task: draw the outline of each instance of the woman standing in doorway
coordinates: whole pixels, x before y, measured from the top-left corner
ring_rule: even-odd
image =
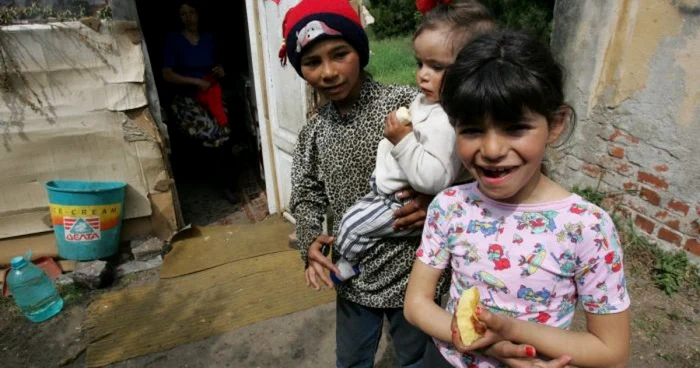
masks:
[[[177,9],[182,27],[181,31],[168,34],[165,47],[162,77],[168,83],[173,96],[170,106],[170,119],[180,133],[191,141],[197,146],[204,147],[203,157],[198,157],[190,166],[204,167],[206,172],[211,172],[224,188],[224,196],[234,204],[240,199],[237,193],[237,177],[243,166],[234,162],[245,162],[245,160],[234,160],[234,154],[245,153],[247,134],[237,134],[236,142],[233,142],[232,129],[238,133],[242,126],[228,123],[228,114],[221,87],[219,83],[226,75],[220,59],[213,34],[200,31],[200,14],[193,1],[182,1]],[[195,151],[188,150],[185,156],[188,162]],[[229,166],[223,166],[222,162]]]
[[[230,128],[225,124],[221,124],[210,110],[196,101],[198,91],[204,91],[209,89],[225,76],[225,71],[220,62],[213,34],[199,31],[199,12],[192,2],[182,1],[179,7],[179,16],[183,29],[179,32],[174,32],[169,34],[166,41],[162,74],[164,80],[172,85],[174,96],[171,106],[172,115],[179,129],[188,136],[194,138],[206,147],[220,147],[229,140]]]

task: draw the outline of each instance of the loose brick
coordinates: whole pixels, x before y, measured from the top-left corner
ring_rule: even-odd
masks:
[[[668,183],[663,179],[649,173],[643,171],[639,171],[637,175],[639,181],[645,183],[653,185],[658,188],[663,189],[668,189]]]
[[[668,208],[673,210],[685,214],[683,215],[688,215],[690,208],[688,205],[682,202],[674,200],[670,200],[667,206]]]
[[[616,141],[616,139],[620,137],[624,138],[627,142],[636,144],[639,143],[639,139],[636,138],[630,135],[625,133],[618,129],[616,129],[616,130],[609,138],[610,141]]]
[[[582,168],[585,174],[592,177],[597,178],[600,176],[601,170],[598,166],[586,163]]]
[[[662,221],[666,219],[669,215],[669,213],[665,211],[659,211],[653,216],[657,219]]]
[[[698,239],[694,238],[690,238],[686,241],[685,245],[685,249],[694,254],[698,256],[700,256],[700,242]]]
[[[633,182],[625,182],[627,183],[623,183],[623,188],[626,190],[635,190],[638,188],[638,184]]]
[[[657,206],[660,205],[660,201],[661,201],[660,197],[657,193],[652,190],[643,187],[640,192],[640,197],[653,205]]]
[[[662,165],[658,165],[654,167],[654,171],[655,170],[658,172],[666,172],[670,169],[669,168],[667,165],[663,164]]]
[[[616,158],[620,159],[624,158],[625,152],[624,148],[620,147],[612,146],[614,147],[610,147],[609,151],[609,155]]]
[[[665,222],[666,225],[671,228],[677,231],[681,230],[680,229],[680,221],[676,219],[677,220],[673,220]]]
[[[632,167],[629,165],[625,163],[621,163],[623,164],[618,165],[616,171],[617,169],[617,172],[625,176],[629,176],[630,175],[632,171]]]
[[[654,222],[640,215],[637,215],[635,220],[635,224],[641,228],[641,229],[650,234],[652,234],[654,230],[655,226]]]
[[[682,236],[675,232],[665,227],[663,227],[659,229],[657,236],[661,239],[670,243],[677,244],[675,245],[681,246],[682,242]]]

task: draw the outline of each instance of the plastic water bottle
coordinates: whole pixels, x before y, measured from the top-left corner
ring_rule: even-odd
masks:
[[[32,263],[23,257],[19,256],[11,259],[11,269],[7,277],[7,282],[15,302],[26,317],[33,322],[41,322],[46,320],[57,314],[63,308],[63,300],[58,293],[54,284],[42,269]]]

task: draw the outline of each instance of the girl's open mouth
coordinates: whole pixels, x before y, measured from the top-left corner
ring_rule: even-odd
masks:
[[[517,167],[513,167],[493,168],[488,169],[481,167],[479,167],[484,177],[491,179],[496,179],[503,178],[517,169]]]

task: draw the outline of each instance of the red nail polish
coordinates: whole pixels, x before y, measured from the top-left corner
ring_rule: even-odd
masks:
[[[531,357],[535,357],[536,353],[535,349],[532,347],[530,346],[525,347],[526,355],[527,355]]]
[[[477,306],[475,313],[476,313],[477,317],[478,317],[482,314],[483,310],[484,309],[480,306]]]

